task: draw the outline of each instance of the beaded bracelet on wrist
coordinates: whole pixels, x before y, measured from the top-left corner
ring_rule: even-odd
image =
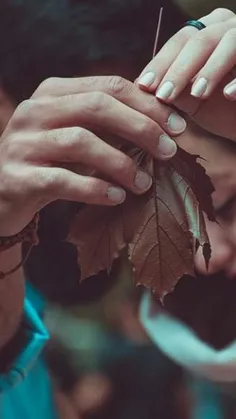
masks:
[[[17,244],[24,243],[29,243],[30,247],[25,258],[16,266],[10,270],[6,272],[0,272],[0,279],[4,279],[5,277],[10,275],[18,270],[26,261],[29,255],[31,250],[34,246],[38,244],[38,237],[37,233],[39,218],[39,214],[37,213],[28,225],[21,231],[15,235],[7,237],[0,237],[0,254],[5,251],[13,247]]]

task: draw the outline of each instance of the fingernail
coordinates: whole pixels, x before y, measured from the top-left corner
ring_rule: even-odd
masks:
[[[169,98],[173,92],[174,88],[174,84],[172,82],[168,81],[167,80],[156,92],[156,97],[160,99],[165,100]]]
[[[142,75],[138,81],[138,84],[145,87],[150,87],[154,82],[156,77],[154,72],[147,72],[146,74]]]
[[[124,190],[120,188],[111,186],[113,187],[108,188],[107,195],[110,200],[116,203],[122,203],[125,199],[126,194]]]
[[[232,98],[236,98],[236,83],[233,84],[225,87],[224,92],[224,94]]]
[[[168,119],[168,120],[167,124],[169,128],[174,134],[179,134],[186,130],[187,125],[185,120],[179,115],[176,113],[171,113]]]
[[[163,134],[159,137],[158,150],[158,154],[160,158],[165,159],[173,157],[176,153],[177,149],[177,145],[176,144],[168,135],[164,134]]]
[[[208,81],[204,78],[203,77],[199,79],[193,84],[191,91],[191,95],[195,97],[199,98],[204,94],[206,90],[208,85]]]
[[[134,185],[141,191],[145,191],[149,189],[152,183],[152,179],[149,174],[143,171],[139,170],[136,174],[134,181]]]

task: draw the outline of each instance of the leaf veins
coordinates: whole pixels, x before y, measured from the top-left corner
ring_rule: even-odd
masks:
[[[110,271],[114,260],[118,257],[122,249],[127,245],[130,260],[133,266],[134,280],[137,285],[142,285],[152,290],[157,297],[162,300],[167,293],[171,292],[178,281],[185,274],[193,275],[194,253],[200,245],[207,265],[210,258],[210,248],[203,214],[203,210],[210,220],[214,220],[214,213],[211,198],[213,187],[204,169],[197,161],[198,156],[194,156],[180,149],[175,157],[169,162],[157,162],[139,150],[133,149],[129,153],[141,167],[149,172],[153,178],[152,188],[144,196],[135,196],[129,193],[126,200],[122,205],[115,207],[104,207],[88,206],[79,212],[72,224],[68,239],[78,247],[78,262],[81,268],[81,280],[97,273],[102,270]]]

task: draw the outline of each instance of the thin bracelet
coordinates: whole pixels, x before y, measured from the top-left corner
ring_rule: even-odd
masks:
[[[23,266],[27,259],[33,247],[38,244],[38,237],[37,232],[39,219],[39,215],[37,212],[34,217],[28,225],[20,232],[15,235],[7,237],[0,237],[0,254],[3,252],[20,243],[26,243],[26,242],[30,243],[30,247],[25,257],[13,268],[6,272],[0,272],[0,280],[10,275],[15,272],[21,267]]]

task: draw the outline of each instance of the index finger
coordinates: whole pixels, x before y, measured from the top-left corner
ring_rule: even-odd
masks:
[[[153,96],[145,92],[141,91],[137,85],[119,76],[98,76],[94,77],[72,78],[52,78],[43,82],[32,96],[33,99],[44,97],[59,97],[81,93],[102,92],[116,99],[120,102],[141,113],[147,116],[154,121],[158,123],[165,132],[170,135],[179,135],[185,130],[186,124],[182,117],[181,117],[170,107],[157,101]]]

